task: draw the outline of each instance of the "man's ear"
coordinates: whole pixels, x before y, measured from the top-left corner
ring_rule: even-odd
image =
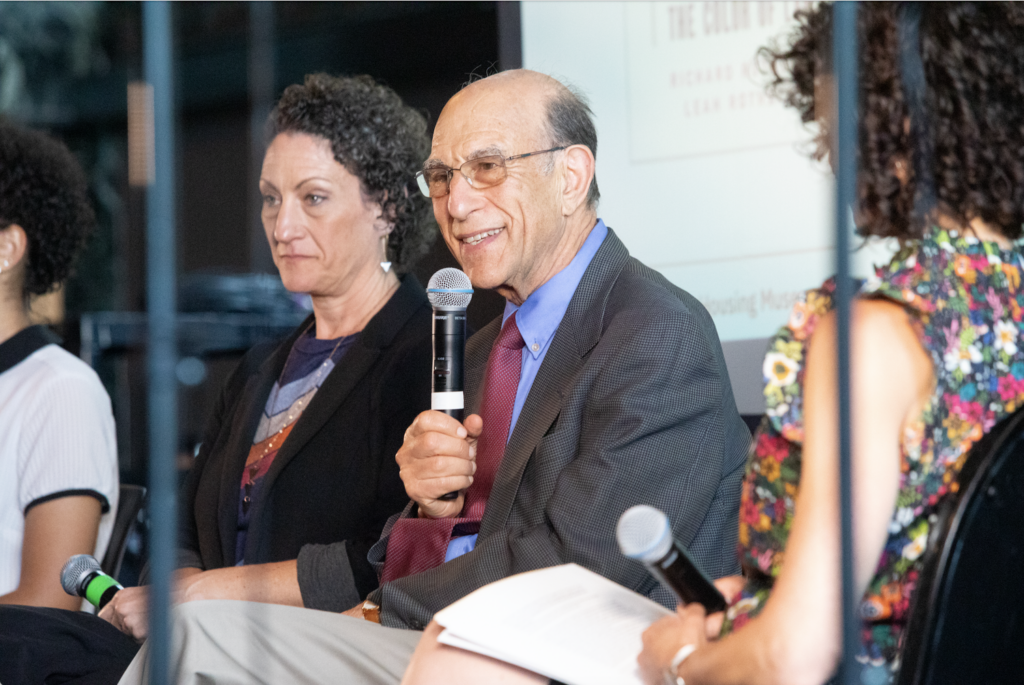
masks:
[[[0,268],[4,271],[11,269],[23,261],[27,253],[27,236],[25,230],[18,223],[13,223],[0,230]]]
[[[572,145],[565,150],[565,159],[564,184],[562,192],[562,212],[564,216],[571,216],[581,205],[585,204],[591,183],[595,173],[595,159],[590,149],[584,145]]]

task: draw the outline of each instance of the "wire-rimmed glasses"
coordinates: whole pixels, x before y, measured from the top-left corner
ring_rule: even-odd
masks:
[[[427,168],[417,173],[416,178],[420,190],[427,197],[436,198],[446,196],[450,190],[450,182],[457,169],[470,186],[476,189],[482,189],[501,184],[507,177],[507,162],[536,155],[563,150],[568,146],[561,146],[545,150],[504,157],[500,155],[488,155],[469,160],[456,169],[448,167],[439,166]]]

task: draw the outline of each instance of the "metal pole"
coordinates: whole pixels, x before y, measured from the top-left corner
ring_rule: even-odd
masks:
[[[150,656],[150,684],[161,685],[169,684],[170,594],[176,544],[176,474],[175,461],[178,443],[176,380],[175,375],[176,353],[175,326],[176,314],[175,273],[175,185],[174,98],[171,7],[169,2],[143,2],[144,54],[144,75],[153,90],[154,171],[147,195],[147,300],[149,345],[148,352],[149,391],[148,396],[149,427],[150,559],[151,572],[149,628]]]
[[[861,623],[858,612],[859,600],[856,586],[854,556],[852,508],[850,366],[850,323],[852,288],[849,260],[849,250],[852,227],[850,217],[856,198],[858,88],[857,37],[857,6],[855,2],[836,2],[833,7],[833,63],[836,82],[837,142],[838,158],[836,166],[836,287],[839,447],[841,517],[843,648],[840,682],[849,685],[859,684],[858,666],[855,658],[861,646]]]

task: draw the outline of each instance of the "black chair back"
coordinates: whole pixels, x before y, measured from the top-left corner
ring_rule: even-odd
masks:
[[[119,574],[128,540],[135,526],[146,495],[146,488],[141,486],[122,484],[119,489],[119,501],[110,542],[101,564],[103,572],[115,578]]]
[[[949,502],[933,526],[928,558],[916,588],[902,653],[898,685],[942,685],[1024,683],[1024,494],[1024,408],[1002,421],[971,449],[961,474],[959,492]]]

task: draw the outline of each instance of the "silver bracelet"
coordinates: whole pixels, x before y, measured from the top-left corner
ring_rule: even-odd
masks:
[[[673,658],[670,665],[666,670],[664,676],[666,685],[685,685],[684,679],[678,675],[678,670],[680,666],[698,647],[693,644],[688,644],[679,649]]]

